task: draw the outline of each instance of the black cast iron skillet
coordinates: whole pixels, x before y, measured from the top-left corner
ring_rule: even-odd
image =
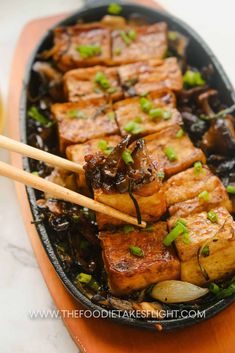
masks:
[[[185,23],[168,13],[131,3],[122,3],[123,10],[121,15],[127,18],[130,14],[137,13],[146,17],[149,23],[161,21],[165,21],[171,30],[175,30],[185,35],[189,39],[189,43],[187,56],[189,65],[199,68],[212,64],[214,69],[214,74],[212,87],[219,91],[222,102],[229,106],[235,103],[235,95],[234,90],[228,78],[220,64],[210,49],[197,33]],[[173,306],[176,309],[184,309],[188,311],[194,309],[205,310],[205,317],[178,317],[174,319],[152,320],[143,320],[134,318],[120,317],[114,314],[112,315],[112,319],[119,323],[130,325],[141,328],[153,329],[157,323],[161,324],[164,330],[171,330],[191,325],[213,316],[225,308],[234,301],[235,295],[218,301],[207,301],[198,305],[182,304]],[[111,311],[109,311],[93,303],[73,284],[64,271],[52,246],[49,235],[44,225],[41,223],[36,226],[43,245],[58,275],[66,288],[75,298],[89,309],[94,310],[103,311],[104,315],[107,317]],[[71,25],[76,23],[78,19],[82,19],[87,22],[100,20],[107,12],[107,4],[94,2],[93,0],[93,4],[89,2],[86,6],[71,16],[59,23],[55,26]],[[26,68],[24,80],[24,87],[32,88],[35,84],[32,73],[32,65],[36,59],[36,54],[51,47],[53,39],[52,31],[48,30],[37,46]],[[27,143],[27,127],[26,123],[27,115],[27,98],[26,89],[23,87],[21,97],[20,112],[21,137],[24,143]],[[38,219],[39,213],[36,204],[36,197],[35,190],[27,187],[27,192],[30,205],[34,219]],[[24,168],[29,171],[29,161],[26,157],[24,160]]]

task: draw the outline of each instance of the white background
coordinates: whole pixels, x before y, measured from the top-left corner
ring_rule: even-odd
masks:
[[[35,309],[50,309],[54,306],[36,263],[22,222],[13,184],[9,181],[0,177],[0,353],[63,353],[73,353],[78,351],[60,320],[29,320],[27,311]],[[212,49],[224,67],[232,82],[235,86],[235,23],[234,18],[235,2],[231,0],[218,1],[202,0],[193,1],[187,0],[158,0],[162,5],[172,13],[184,20],[194,28],[206,41]],[[5,101],[7,93],[9,71],[15,45],[18,37],[24,25],[34,18],[76,10],[82,4],[80,0],[0,0],[0,90]],[[7,154],[0,150],[0,160],[8,160]]]

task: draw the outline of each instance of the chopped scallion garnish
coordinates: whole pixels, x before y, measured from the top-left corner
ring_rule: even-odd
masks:
[[[118,56],[121,55],[122,51],[120,47],[116,47],[114,50],[114,54]]]
[[[125,131],[130,133],[134,135],[136,135],[142,133],[144,130],[143,126],[138,123],[134,121],[129,121],[124,127],[124,129]]]
[[[206,245],[200,250],[200,255],[202,255],[204,257],[208,257],[210,253],[209,247],[210,246]]]
[[[231,184],[226,187],[227,192],[231,194],[235,194],[235,185],[231,185]]]
[[[106,150],[108,146],[107,141],[105,140],[100,140],[98,143],[98,147],[102,150]]]
[[[176,134],[176,138],[180,138],[184,136],[184,131],[181,127],[181,130],[180,128]]]
[[[134,161],[131,155],[131,151],[127,150],[125,150],[122,154],[122,158],[126,165],[127,164],[134,163]]]
[[[90,274],[82,273],[81,273],[76,277],[76,281],[77,279],[80,283],[87,284],[91,281],[92,277]]]
[[[85,119],[86,117],[85,113],[82,111],[78,109],[72,109],[68,111],[68,116],[72,119]]]
[[[202,164],[199,160],[198,162],[195,162],[194,165],[194,173],[197,174],[201,173],[202,169]]]
[[[79,53],[82,58],[87,58],[92,57],[98,55],[102,53],[102,48],[98,45],[79,45],[76,49]]]
[[[101,86],[104,90],[106,90],[110,88],[110,85],[109,81],[106,76],[103,72],[97,72],[95,78],[95,82]]]
[[[107,10],[109,14],[115,15],[119,15],[122,11],[122,6],[120,4],[116,3],[110,3]]]
[[[208,202],[210,197],[210,195],[208,191],[205,190],[201,192],[198,196],[198,198],[204,200],[206,202]]]
[[[207,217],[212,223],[216,223],[218,220],[218,215],[212,210],[207,213]]]
[[[164,150],[164,152],[169,161],[172,162],[176,160],[177,160],[177,156],[173,148],[171,147],[166,147]]]
[[[165,178],[165,174],[163,170],[162,170],[158,172],[157,173],[157,177],[163,180]]]
[[[129,39],[129,37],[126,33],[125,31],[120,31],[120,35],[122,39],[128,47],[130,45],[132,41],[130,37]]]
[[[148,99],[144,97],[143,96],[140,100],[140,104],[141,108],[145,113],[149,113],[150,111],[153,107],[153,106],[152,102]]]
[[[143,257],[144,255],[144,253],[142,249],[136,246],[134,246],[130,245],[129,248],[131,254],[138,257]]]
[[[170,246],[175,239],[180,235],[184,233],[188,233],[188,231],[185,224],[185,221],[181,220],[178,220],[176,223],[175,227],[170,231],[164,239],[163,241],[164,245],[169,246]]]
[[[187,70],[184,75],[183,78],[183,82],[187,85],[192,87],[195,86],[201,86],[205,84],[206,83],[204,79],[202,77],[200,73],[200,72],[197,71]]]
[[[52,126],[54,123],[54,122],[50,120],[42,114],[41,114],[36,106],[32,106],[28,111],[28,116],[40,123],[42,125],[48,127]]]
[[[133,42],[135,40],[137,35],[135,30],[133,29],[132,29],[128,32],[128,36]]]

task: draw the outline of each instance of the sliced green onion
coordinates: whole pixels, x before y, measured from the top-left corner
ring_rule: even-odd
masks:
[[[106,76],[103,72],[97,72],[95,78],[95,82],[100,85],[104,90],[105,88],[105,90],[110,88],[110,84],[109,81]]]
[[[82,273],[81,273],[76,277],[76,281],[77,279],[80,283],[87,284],[91,281],[92,277],[90,274]]]
[[[128,47],[130,45],[132,41],[130,37],[129,39],[129,37],[126,33],[125,31],[120,31],[120,35],[122,39]]]
[[[171,31],[169,31],[168,34],[168,40],[173,41],[175,41],[177,38],[177,32]]]
[[[150,111],[153,107],[153,106],[152,102],[148,99],[144,97],[141,97],[140,102],[141,109],[146,113],[149,113]]]
[[[150,224],[151,225],[147,225],[147,227],[142,229],[141,230],[141,231],[150,232],[154,231],[154,226]]]
[[[150,110],[149,113],[150,117],[153,119],[158,118],[162,118],[163,116],[164,110],[161,108],[154,108]]]
[[[201,249],[200,254],[204,257],[208,257],[210,253],[209,246],[207,245],[205,246]]]
[[[125,164],[134,163],[134,161],[131,155],[131,151],[127,150],[125,150],[122,154],[122,158],[125,163]]]
[[[201,173],[202,169],[202,164],[199,160],[198,162],[195,162],[194,165],[194,173],[197,174]]]
[[[220,289],[219,292],[216,293],[216,295],[218,299],[222,299],[230,296],[235,293],[235,282],[233,282],[226,288],[218,288]]]
[[[169,111],[164,110],[163,115],[163,119],[165,120],[169,120],[171,117],[171,112]]]
[[[200,73],[200,72],[189,70],[187,70],[184,75],[183,77],[183,81],[186,85],[191,86],[200,86],[205,84],[206,83],[204,79],[202,77]]]
[[[124,225],[123,228],[124,233],[128,233],[134,231],[135,230],[134,226],[130,225],[126,224],[128,225]]]
[[[143,132],[144,130],[143,126],[138,123],[134,121],[129,121],[124,127],[124,129],[125,131],[135,135],[135,134],[139,134]]]
[[[100,140],[98,143],[98,147],[102,150],[106,150],[108,146],[107,141],[105,140]]]
[[[90,282],[89,281],[88,285],[93,291],[98,292],[100,288],[100,286],[98,282],[93,278],[92,278]]]
[[[209,288],[210,292],[212,292],[214,294],[218,294],[220,291],[220,287],[216,284],[212,282],[212,283],[209,284]]]
[[[180,138],[184,136],[184,131],[181,127],[181,130],[180,128],[176,134],[176,138]]]
[[[233,194],[235,194],[235,186],[233,185],[228,185],[226,188],[227,192]]]
[[[76,49],[79,53],[82,58],[87,58],[95,56],[101,54],[102,50],[102,48],[98,45],[79,45]]]
[[[38,171],[34,171],[30,173],[35,176],[39,176],[39,172]]]
[[[72,109],[68,111],[68,116],[72,119],[85,119],[86,117],[85,113],[78,109]]]
[[[36,106],[32,106],[28,111],[28,116],[40,123],[42,125],[48,127],[52,126],[54,123],[54,122],[50,120],[39,112],[38,108]]]
[[[208,191],[205,190],[201,192],[198,196],[199,199],[202,199],[206,202],[208,202],[210,197],[210,195]]]
[[[187,229],[184,224],[179,221],[177,221],[175,226],[167,235],[164,239],[163,242],[165,246],[170,246],[175,239],[180,235],[183,233],[187,232]]]
[[[136,38],[137,34],[135,30],[133,29],[128,32],[128,36],[133,42]]]
[[[78,215],[74,215],[73,214],[72,219],[76,224],[80,219],[80,216]]]
[[[143,257],[144,255],[144,253],[142,249],[138,247],[130,245],[129,248],[131,254],[138,257]]]
[[[173,161],[177,160],[177,156],[173,148],[171,147],[166,147],[164,150],[164,152],[169,161],[173,162]]]
[[[182,240],[184,244],[189,245],[191,242],[189,235],[189,233],[188,232],[184,232],[182,235]]]
[[[213,223],[216,223],[218,220],[218,216],[215,212],[211,210],[211,212],[210,210],[207,214],[207,218]]]
[[[164,179],[165,177],[165,173],[162,169],[162,171],[157,172],[157,177],[161,179]]]
[[[114,3],[110,3],[107,10],[108,13],[114,15],[119,15],[122,11],[122,6],[120,4]]]

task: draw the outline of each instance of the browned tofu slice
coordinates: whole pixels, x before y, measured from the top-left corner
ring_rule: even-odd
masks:
[[[107,68],[103,66],[95,66],[90,68],[76,69],[68,71],[64,76],[64,85],[65,91],[70,102],[76,102],[80,100],[99,101],[105,99],[108,101],[113,100],[118,100],[122,98],[122,90],[118,81],[117,68]],[[108,81],[107,87],[103,88],[97,81],[97,77],[101,72]]]
[[[151,186],[152,185],[148,184],[148,196],[135,192],[133,194],[135,198],[138,203],[142,219],[146,221],[151,222],[158,220],[166,211],[166,206],[165,197],[164,193],[162,189],[156,188],[156,184],[153,182],[153,187],[151,191]],[[113,192],[107,193],[100,189],[94,189],[94,199],[102,203],[110,206],[125,213],[135,217],[136,215],[136,210],[133,201],[128,193],[123,193]],[[114,218],[105,215],[98,212],[96,217],[99,230],[107,229],[111,226],[123,224],[123,222]]]
[[[164,89],[168,89],[174,91],[178,91],[182,89],[183,82],[182,78],[182,74],[176,58],[168,58],[164,60],[152,60],[140,62],[135,63],[121,66],[118,69],[118,71],[122,85],[126,90],[126,95],[142,95],[147,92],[160,91]]]
[[[219,206],[224,206],[229,212],[232,209],[231,202],[223,185],[219,178],[213,175],[207,167],[203,166],[201,173],[195,173],[194,167],[173,176],[166,181],[164,185],[167,204],[170,214],[175,216],[175,219],[206,210]],[[202,192],[206,193],[205,199],[201,194]]]
[[[172,247],[164,247],[163,240],[167,233],[166,222],[160,222],[153,225],[153,231],[136,230],[126,233],[122,230],[111,232],[100,232],[99,235],[103,252],[103,256],[105,267],[108,277],[109,286],[111,291],[114,295],[124,295],[143,288],[160,281],[172,279],[178,279],[180,275],[180,263]],[[144,257],[139,257],[135,256],[129,251],[129,246],[139,247],[143,251]]]
[[[124,136],[133,132],[128,129],[128,124],[134,122],[135,125],[139,127],[138,135],[144,136],[158,132],[168,127],[176,124],[180,124],[182,121],[180,113],[174,108],[175,104],[175,97],[173,93],[168,91],[164,91],[160,92],[156,92],[149,94],[147,98],[153,103],[153,107],[160,108],[164,109],[164,111],[169,112],[170,117],[167,120],[162,118],[152,119],[149,114],[144,112],[141,107],[140,102],[140,97],[135,97],[131,98],[120,101],[114,104],[114,108],[116,115],[117,122],[119,126],[122,136]]]
[[[125,64],[142,60],[147,60],[152,58],[157,59],[162,59],[166,53],[167,47],[167,26],[165,22],[162,22],[151,25],[149,25],[132,28],[128,28],[124,30],[113,31],[111,35],[112,37],[112,62],[115,64]],[[131,39],[131,32],[134,33]]]
[[[61,151],[63,152],[68,145],[82,143],[90,139],[117,134],[119,131],[113,113],[110,108],[105,105],[105,101],[103,105],[99,103],[96,104],[84,101],[81,101],[77,103],[72,103],[54,104],[51,109],[53,117],[54,117],[58,124],[58,131]]]
[[[218,216],[216,222],[212,222],[208,217],[208,212],[203,212],[189,216],[184,218],[188,232],[188,238],[189,240],[186,244],[182,235],[180,235],[176,238],[175,243],[178,254],[181,260],[181,279],[198,285],[201,285],[208,281],[216,280],[228,275],[235,271],[235,224],[232,217],[225,208],[220,207],[210,210]],[[169,222],[170,227],[173,225],[174,219],[170,219]]]
[[[84,157],[89,154],[93,154],[97,152],[101,153],[105,155],[108,153],[109,149],[114,147],[120,142],[121,138],[121,137],[117,135],[112,135],[114,136],[105,137],[101,139],[92,139],[86,142],[81,144],[77,144],[69,146],[66,149],[66,155],[68,159],[83,166],[85,165],[85,162]],[[78,186],[83,188],[87,186],[86,185],[85,175],[81,173],[79,173],[79,175],[77,179]],[[107,145],[107,148],[102,148],[102,142],[105,141]]]
[[[53,58],[61,70],[64,71],[83,66],[90,66],[100,64],[104,64],[110,60],[111,52],[111,43],[110,30],[99,23],[93,23],[91,24],[78,24],[74,26],[61,27],[54,30],[54,46],[51,51]],[[89,48],[85,48],[80,46],[89,46]]]
[[[188,136],[184,132],[183,136],[178,137],[177,133],[182,131],[181,127],[176,124],[155,134],[149,135],[145,138],[146,145],[149,155],[156,169],[163,170],[166,176],[168,177],[179,172],[184,170],[191,166],[197,161],[206,162],[206,159],[203,152],[198,148],[194,147],[191,141]],[[176,160],[170,161],[166,155],[165,151],[168,147],[172,148],[176,156]]]

